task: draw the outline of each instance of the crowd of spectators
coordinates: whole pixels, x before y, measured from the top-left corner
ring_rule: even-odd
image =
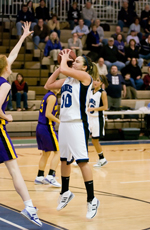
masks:
[[[68,40],[68,48],[72,49],[76,54],[78,56],[82,55],[84,48],[90,52],[87,55],[96,63],[100,74],[107,75],[108,81],[110,85],[107,90],[109,101],[109,105],[120,104],[120,98],[121,96],[120,91],[123,85],[124,98],[136,98],[136,90],[145,89],[150,89],[150,67],[148,67],[148,73],[142,80],[142,73],[141,69],[144,64],[148,64],[150,57],[150,8],[147,4],[141,13],[141,17],[137,16],[135,9],[128,1],[124,0],[121,8],[118,14],[118,24],[109,38],[105,38],[105,32],[90,1],[85,1],[85,5],[82,9],[78,9],[77,1],[72,3],[66,17],[70,27],[70,37]],[[23,4],[21,9],[18,13],[16,22],[17,34],[20,37],[22,33],[23,22],[27,21],[31,23],[31,28],[34,32],[33,35],[34,49],[38,48],[39,43],[45,43],[44,56],[51,58],[57,66],[57,56],[61,49],[62,51],[60,22],[58,16],[54,13],[50,18],[48,6],[47,8],[44,0],[40,0],[39,6],[34,9],[32,1],[28,1],[28,4]],[[127,34],[123,33],[124,27],[128,28]],[[109,90],[114,87],[115,90]],[[111,94],[114,93],[114,98]],[[116,90],[118,86],[118,91]]]

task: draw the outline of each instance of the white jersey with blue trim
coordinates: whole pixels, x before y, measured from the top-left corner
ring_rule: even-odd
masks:
[[[92,86],[92,77],[90,85],[86,86],[83,85],[79,80],[69,77],[67,77],[61,89],[61,98],[60,117],[60,121],[63,122],[78,120],[83,120],[81,121],[87,122],[88,119],[87,114],[87,109],[90,97],[90,94]]]
[[[92,89],[91,92],[89,103],[89,107],[92,107],[97,108],[103,106],[102,97],[102,92],[104,91],[103,89],[99,89],[96,93],[94,93],[94,89]],[[103,116],[103,111],[91,111],[88,115],[93,117],[102,116]]]

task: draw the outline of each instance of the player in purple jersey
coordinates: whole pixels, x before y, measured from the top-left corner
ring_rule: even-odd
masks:
[[[60,90],[50,90],[43,98],[40,107],[38,122],[38,124],[36,130],[36,137],[38,145],[38,149],[42,151],[42,155],[39,164],[39,168],[37,176],[35,180],[35,184],[51,184],[56,187],[61,187],[61,185],[56,181],[55,177],[56,169],[60,160],[59,150],[58,137],[58,136],[55,130],[55,126],[56,122],[60,124],[60,120],[57,118],[58,106],[57,97],[56,97]],[[48,158],[49,158],[51,151],[53,151],[54,155],[51,161],[50,165],[50,169],[48,174],[44,179],[44,172]]]
[[[4,55],[0,55],[0,163],[4,162],[12,178],[14,186],[17,192],[21,197],[25,205],[25,209],[21,212],[22,215],[27,218],[33,223],[39,226],[43,226],[37,215],[37,210],[33,205],[25,183],[23,179],[16,160],[17,156],[14,148],[10,138],[6,130],[6,124],[13,121],[13,119],[11,115],[6,115],[5,113],[5,109],[7,105],[9,97],[9,95],[11,87],[9,83],[7,81],[8,76],[11,74],[11,66],[17,57],[22,44],[26,37],[30,35],[33,31],[30,32],[29,29],[31,25],[31,23],[25,22],[23,28],[23,34],[18,42],[9,55],[8,58]]]
[[[67,206],[68,203],[73,199],[74,195],[69,189],[69,182],[71,170],[71,164],[75,158],[82,173],[83,178],[85,185],[87,193],[87,204],[88,208],[86,218],[91,219],[96,215],[98,207],[100,202],[94,195],[93,177],[91,169],[88,163],[89,160],[88,155],[88,146],[87,146],[89,134],[87,116],[87,108],[91,90],[92,84],[92,78],[95,79],[98,74],[98,70],[96,64],[92,63],[88,57],[82,56],[77,57],[73,63],[72,68],[68,67],[67,62],[72,60],[69,57],[70,51],[63,50],[60,55],[62,59],[61,60],[60,67],[52,74],[48,80],[45,85],[45,89],[61,89],[61,102],[60,115],[59,136],[59,140],[61,163],[61,171],[62,187],[60,195],[59,203],[57,209],[60,210]],[[64,79],[56,80],[60,72],[68,77]]]

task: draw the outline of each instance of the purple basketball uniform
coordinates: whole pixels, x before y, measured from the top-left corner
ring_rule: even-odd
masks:
[[[7,126],[5,126],[8,122],[1,118],[0,119],[0,163],[2,163],[9,160],[14,159],[18,158],[17,157],[17,155],[14,148],[11,140],[7,132],[6,127]],[[2,110],[4,114],[5,112],[5,110],[7,106],[9,98],[9,93],[11,92],[9,92],[4,101],[2,105]],[[3,83],[7,83],[9,84],[6,79],[5,79],[2,77],[0,77],[0,87]]]
[[[47,104],[47,98],[51,95],[56,96],[53,92],[49,91],[43,98],[41,102],[39,114],[38,123],[36,130],[36,137],[39,151],[40,150],[42,150],[46,152],[51,151],[57,151],[59,150],[58,137],[58,136],[55,130],[55,122],[54,122],[50,120],[45,116]],[[55,104],[53,108],[52,114],[55,116],[57,115],[58,110],[58,106],[57,97],[56,100]]]

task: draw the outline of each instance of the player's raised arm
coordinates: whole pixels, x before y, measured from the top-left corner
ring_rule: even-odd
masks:
[[[59,68],[55,70],[53,74],[49,77],[45,85],[44,86],[45,89],[47,90],[56,89],[60,89],[63,84],[65,80],[65,79],[56,80],[60,73],[60,68]]]
[[[10,53],[8,57],[8,61],[11,66],[12,64],[15,60],[17,57],[20,50],[21,46],[25,39],[27,37],[32,33],[35,31],[31,31],[29,30],[31,25],[31,22],[24,22],[24,26],[22,26],[24,32],[23,33],[23,34],[20,39],[16,45]]]

